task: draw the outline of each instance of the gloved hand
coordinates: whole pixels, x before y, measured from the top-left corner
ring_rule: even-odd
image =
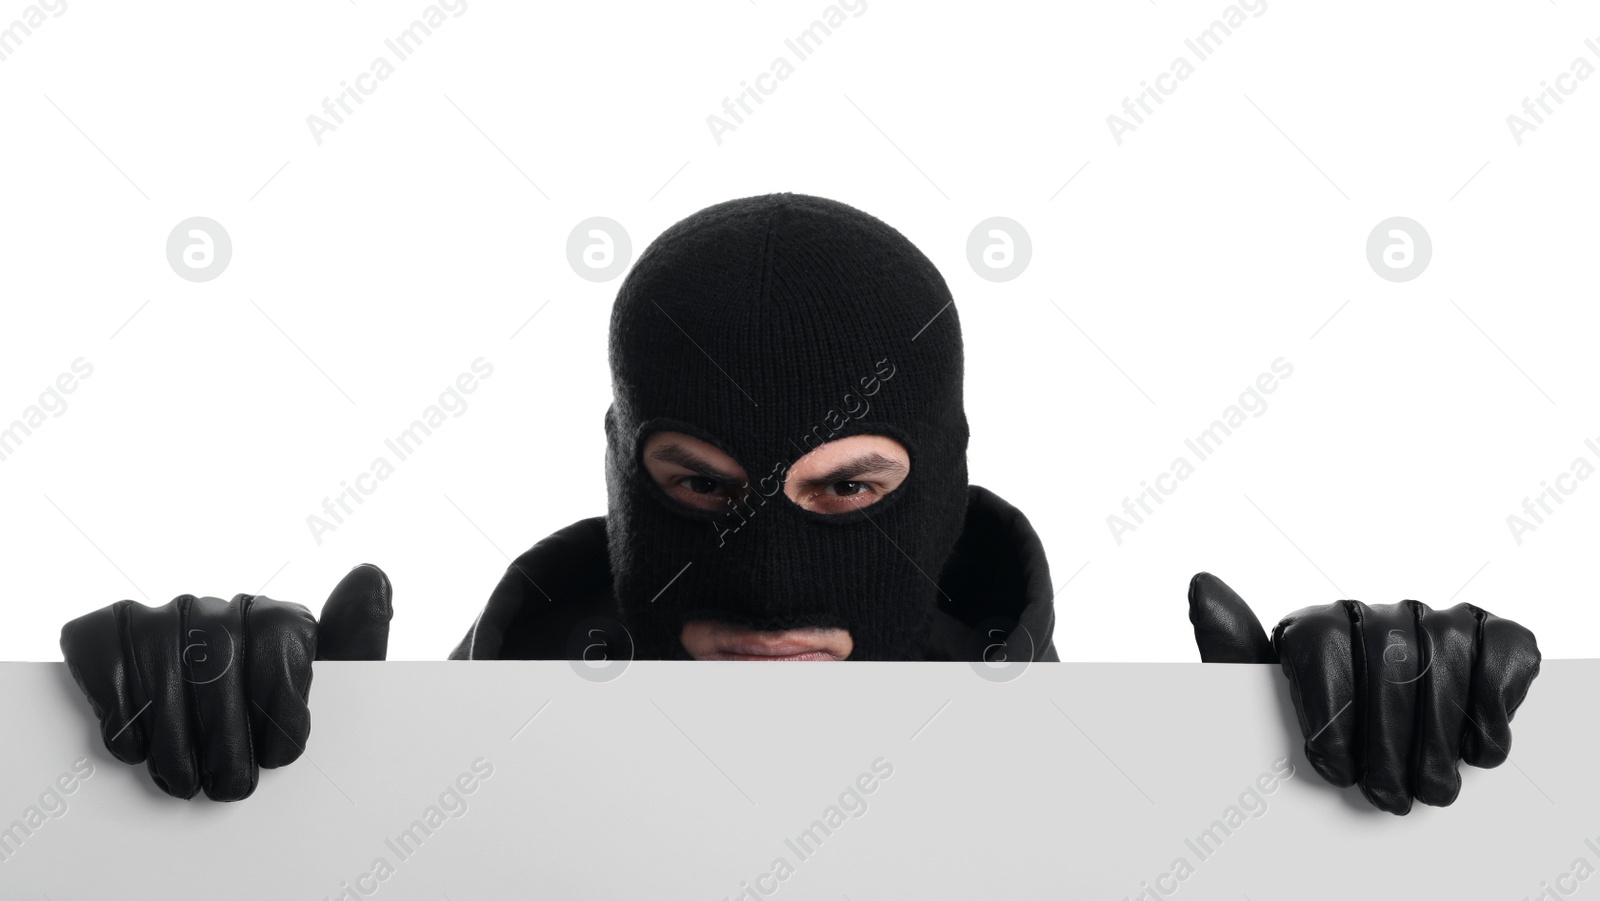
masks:
[[[1203,572],[1193,577],[1189,590],[1190,615],[1203,662],[1279,663],[1288,677],[1308,760],[1326,780],[1340,787],[1358,783],[1364,796],[1378,808],[1402,816],[1410,811],[1413,799],[1437,807],[1454,803],[1460,788],[1458,761],[1490,769],[1506,761],[1511,744],[1510,721],[1540,669],[1541,656],[1532,633],[1521,625],[1465,603],[1438,612],[1414,600],[1379,606],[1348,600],[1296,610],[1276,626],[1270,644],[1257,618],[1239,596],[1216,576]]]
[[[212,800],[229,801],[247,798],[257,786],[258,770],[290,764],[303,752],[310,729],[308,702],[313,660],[383,660],[392,610],[390,581],[378,567],[365,563],[346,574],[326,600],[320,624],[303,605],[239,593],[230,601],[185,594],[158,608],[122,600],[66,623],[59,642],[70,670],[98,718],[106,747],[116,758],[132,765],[146,760],[153,781],[171,796],[188,799],[201,790]]]

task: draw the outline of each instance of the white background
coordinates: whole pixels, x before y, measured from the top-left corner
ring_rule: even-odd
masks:
[[[1105,121],[1224,10],[1225,3],[947,4],[866,1],[720,146],[705,121],[822,12],[825,3],[730,0],[701,4],[466,4],[319,146],[305,123],[423,10],[425,3],[116,4],[71,0],[0,62],[0,429],[81,356],[95,367],[68,402],[0,463],[0,563],[5,573],[0,659],[57,660],[60,623],[115,600],[261,591],[317,608],[338,577],[363,560],[385,567],[397,590],[390,659],[441,659],[462,636],[512,556],[556,528],[604,511],[601,418],[610,395],[604,350],[608,309],[618,283],[581,280],[565,259],[568,232],[591,215],[622,222],[637,253],[669,224],[714,201],[784,189],[820,194],[858,206],[902,230],[936,262],[955,291],[967,342],[972,479],[1022,507],[1042,534],[1059,585],[1057,641],[1063,660],[1195,660],[1183,591],[1197,569],[1221,574],[1270,622],[1297,607],[1336,600],[1470,602],[1530,625],[1548,657],[1600,653],[1591,561],[1600,520],[1600,480],[1587,481],[1519,545],[1505,521],[1600,437],[1595,401],[1598,76],[1583,82],[1519,147],[1505,119],[1600,40],[1600,14],[1574,3],[1265,5],[1119,146]],[[461,417],[450,420],[336,531],[315,542],[306,522],[480,355],[495,366]],[[1137,530],[1116,543],[1106,522],[1280,356],[1294,376]],[[233,238],[231,265],[210,283],[180,280],[164,256],[168,232],[192,215],[217,219]],[[1381,280],[1365,259],[1368,232],[1391,215],[1417,219],[1433,237],[1432,264],[1411,282]],[[980,279],[965,258],[968,233],[989,216],[1012,217],[1032,235],[1032,264],[1008,283]],[[0,27],[26,5],[0,5]]]

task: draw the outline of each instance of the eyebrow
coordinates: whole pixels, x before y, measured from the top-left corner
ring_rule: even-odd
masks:
[[[649,455],[651,459],[681,466],[704,477],[732,484],[742,484],[746,481],[743,476],[734,474],[720,469],[691,451],[677,444],[667,444],[654,451]]]
[[[863,475],[885,473],[905,473],[907,468],[904,464],[876,452],[867,452],[846,461],[827,472],[801,482],[801,486],[807,488],[825,487],[839,482],[852,480]]]

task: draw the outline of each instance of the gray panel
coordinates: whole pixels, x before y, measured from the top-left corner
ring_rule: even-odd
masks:
[[[1356,791],[1330,788],[1304,762],[1283,678],[1275,667],[1189,664],[1035,664],[1011,682],[980,679],[967,664],[776,665],[704,662],[635,662],[613,682],[580,679],[566,662],[318,663],[311,702],[315,720],[306,758],[263,776],[255,796],[237,804],[172,800],[104,752],[87,706],[61,664],[0,663],[4,769],[0,826],[19,816],[84,756],[95,770],[0,866],[0,896],[8,899],[334,898],[366,873],[375,898],[467,901],[530,894],[553,897],[729,898],[760,883],[784,898],[1136,897],[1184,860],[1186,879],[1161,883],[1187,899],[1404,897],[1523,898],[1537,895],[1582,859],[1600,866],[1599,776],[1592,762],[1590,714],[1600,661],[1548,661],[1515,722],[1512,760],[1495,772],[1463,768],[1466,782],[1457,805],[1395,817],[1370,809]],[[393,840],[435,805],[444,820],[403,856]],[[1238,804],[1244,819],[1201,854],[1195,838]],[[1265,794],[1252,785],[1285,757],[1295,770]],[[465,794],[451,784],[478,762],[493,769]],[[832,829],[813,828],[834,805],[840,818]]]

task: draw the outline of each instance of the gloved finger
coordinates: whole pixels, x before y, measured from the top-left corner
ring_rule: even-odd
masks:
[[[242,653],[242,604],[226,602],[215,597],[201,597],[188,603],[181,635],[182,676],[187,685],[194,713],[195,741],[201,770],[200,784],[207,797],[221,802],[247,798],[256,788],[258,772],[251,738]]]
[[[124,600],[71,620],[61,629],[60,644],[64,658],[75,681],[86,697],[100,724],[102,738],[108,751],[123,763],[136,764],[145,761],[148,753],[148,733],[143,715],[147,700],[131,654],[131,644],[127,641],[128,609],[137,602]]]
[[[131,659],[149,705],[141,715],[149,737],[147,765],[152,779],[163,791],[175,797],[189,799],[199,791],[201,774],[196,748],[192,739],[190,701],[183,673],[181,641],[187,606],[194,600],[193,595],[184,595],[160,607],[131,606],[127,609]]]
[[[1412,806],[1413,750],[1415,746],[1419,681],[1426,677],[1426,660],[1417,629],[1418,608],[1422,606],[1413,600],[1395,604],[1369,605],[1355,603],[1365,675],[1366,703],[1364,713],[1364,774],[1361,780],[1362,793],[1378,808],[1399,815],[1407,814]]]
[[[243,610],[244,633],[248,636],[245,651],[245,682],[250,702],[250,728],[258,767],[271,769],[294,762],[303,752],[310,732],[309,694],[318,623],[303,605],[257,596],[240,595],[236,599]]]
[[[1448,609],[1436,611],[1424,608],[1419,619],[1421,637],[1427,657],[1424,674],[1419,683],[1418,743],[1414,790],[1416,801],[1435,806],[1447,806],[1453,803],[1460,791],[1459,763],[1463,729],[1468,728],[1464,704],[1470,696],[1470,682],[1477,655],[1477,619],[1467,604],[1459,604]]]
[[[1463,758],[1471,765],[1488,768],[1496,767],[1506,760],[1511,746],[1510,722],[1540,669],[1541,657],[1533,633],[1521,625],[1474,607],[1479,620],[1478,666],[1473,670],[1471,698],[1467,706],[1469,721],[1462,743]]]
[[[1354,628],[1347,602],[1305,608],[1287,616],[1275,628],[1273,640],[1281,665],[1291,684],[1291,692],[1303,737],[1306,757],[1316,771],[1332,784],[1343,788],[1354,784],[1362,772],[1362,719],[1365,714],[1365,697],[1357,691],[1354,663],[1358,645],[1354,641]]]
[[[336,586],[323,606],[317,630],[316,660],[385,660],[390,620],[392,616],[392,589],[388,577],[374,564],[361,564],[350,571]]]
[[[1188,595],[1191,621],[1203,663],[1277,663],[1278,658],[1259,621],[1246,603],[1226,583],[1208,572],[1200,572],[1191,579]]]

